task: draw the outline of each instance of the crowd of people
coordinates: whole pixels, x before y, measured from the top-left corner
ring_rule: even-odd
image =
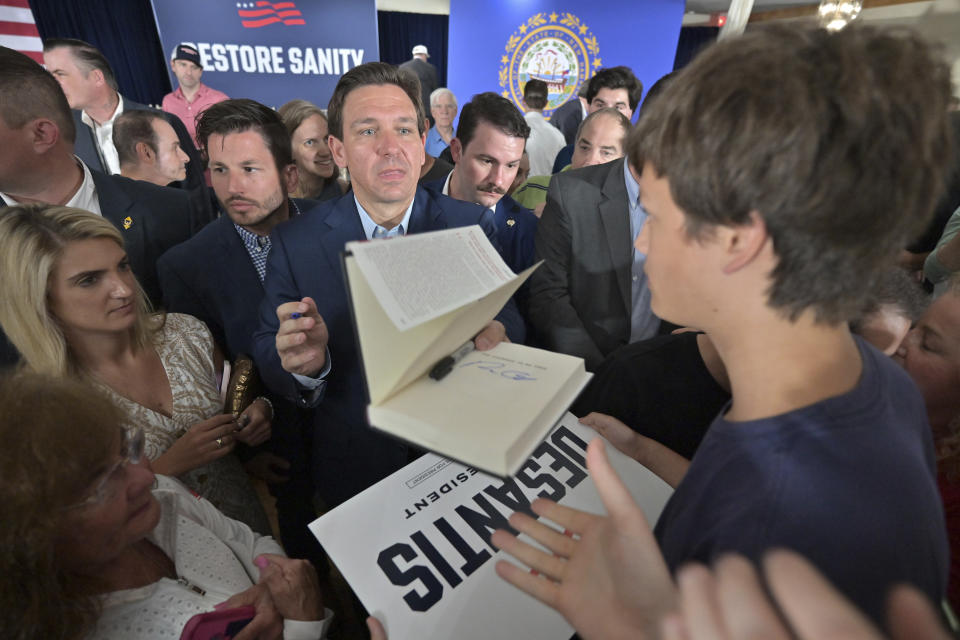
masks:
[[[367,62],[343,74],[325,108],[297,98],[276,110],[244,97],[230,97],[202,83],[202,59],[190,44],[176,46],[169,61],[179,85],[157,110],[122,97],[105,56],[87,42],[63,38],[44,41],[44,67],[16,51],[0,47],[0,402],[4,556],[0,581],[0,636],[12,638],[174,638],[193,615],[251,604],[254,614],[237,639],[347,637],[331,610],[329,561],[306,525],[417,458],[423,451],[374,431],[366,422],[367,399],[340,257],[346,243],[478,224],[515,273],[543,261],[525,284],[473,341],[479,351],[513,340],[580,357],[596,376],[571,409],[588,425],[676,489],[652,527],[608,463],[600,439],[590,444],[586,459],[607,515],[586,514],[540,498],[491,540],[517,563],[499,560],[500,577],[560,612],[583,638],[820,637],[839,627],[858,638],[947,638],[940,610],[960,605],[960,224],[960,138],[947,67],[918,36],[856,26],[837,32],[775,25],[720,42],[647,90],[625,65],[598,69],[576,97],[545,118],[549,85],[530,78],[521,109],[495,91],[478,93],[463,104],[438,82],[423,44],[403,66]],[[223,403],[249,362],[251,396],[235,411]],[[255,485],[271,493],[279,545]],[[380,620],[368,619],[371,638],[387,637]]]

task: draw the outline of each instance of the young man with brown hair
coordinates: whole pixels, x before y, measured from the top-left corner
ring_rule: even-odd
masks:
[[[935,485],[933,448],[923,400],[904,370],[850,331],[847,324],[904,243],[925,225],[941,189],[949,147],[947,108],[950,95],[949,71],[918,37],[850,26],[840,33],[783,27],[756,30],[713,46],[679,74],[643,118],[628,143],[631,163],[641,170],[640,187],[648,218],[635,246],[645,254],[653,311],[672,322],[705,330],[712,339],[729,375],[733,400],[714,421],[656,526],[655,540],[629,496],[614,488],[596,442],[588,454],[611,517],[588,516],[540,502],[533,508],[579,535],[569,544],[546,536],[535,522],[515,515],[510,522],[570,560],[562,565],[505,534],[497,533],[496,541],[557,582],[533,581],[509,566],[500,566],[501,574],[561,610],[585,636],[618,627],[654,632],[656,618],[676,605],[669,574],[687,562],[713,562],[727,552],[738,552],[757,563],[771,548],[789,548],[807,557],[849,598],[882,626],[887,592],[897,583],[911,583],[937,603],[945,593],[948,557],[943,513]]]

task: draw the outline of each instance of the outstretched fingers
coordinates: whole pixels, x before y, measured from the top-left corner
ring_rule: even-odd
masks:
[[[640,508],[609,462],[602,439],[596,438],[589,443],[586,456],[587,466],[604,506],[615,525],[619,528],[632,525],[641,524],[649,531],[649,526]]]
[[[503,579],[522,591],[530,595],[553,609],[558,609],[560,588],[559,584],[504,560],[499,560],[495,567],[497,574]]]

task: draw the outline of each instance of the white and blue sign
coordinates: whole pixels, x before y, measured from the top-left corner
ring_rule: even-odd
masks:
[[[580,86],[599,68],[623,65],[630,67],[646,89],[672,69],[685,5],[684,0],[609,0],[587,3],[566,3],[553,0],[451,0],[448,72],[449,86],[462,106],[476,93],[493,90],[510,99],[520,108],[524,85],[531,78],[543,79],[549,86],[549,101],[543,115],[549,116],[553,110],[575,96]]]
[[[178,43],[191,43],[199,51],[204,71],[202,81],[234,98],[250,98],[276,108],[294,98],[307,99],[325,108],[340,75],[362,63],[379,60],[378,30],[375,0],[281,0],[274,2],[263,0],[153,0],[153,6],[162,45],[168,58]],[[176,88],[176,79],[171,73],[171,81]]]

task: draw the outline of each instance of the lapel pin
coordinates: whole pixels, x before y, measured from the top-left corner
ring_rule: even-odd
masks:
[[[507,225],[511,227],[515,225],[515,220],[513,219],[508,219],[506,223],[507,223]]]
[[[128,230],[132,225],[133,222],[131,217],[129,216],[128,216],[124,218],[123,222],[123,226],[124,230]]]

